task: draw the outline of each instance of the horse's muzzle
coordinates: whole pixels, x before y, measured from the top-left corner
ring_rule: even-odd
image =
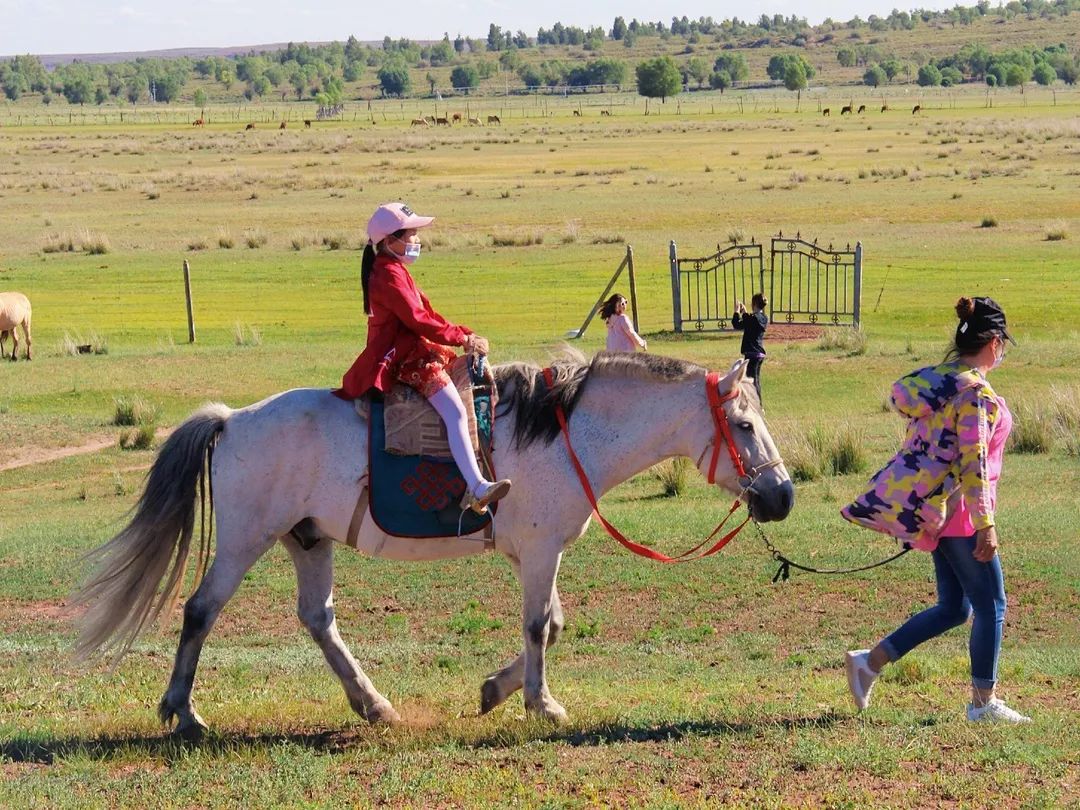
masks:
[[[751,514],[754,520],[760,523],[783,520],[787,517],[795,503],[795,492],[793,484],[789,479],[767,488],[756,485],[750,490],[748,503]]]

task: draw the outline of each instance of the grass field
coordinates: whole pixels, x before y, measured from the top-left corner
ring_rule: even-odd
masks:
[[[112,536],[133,504],[153,453],[118,448],[117,398],[142,398],[167,428],[209,398],[238,407],[290,386],[334,386],[364,341],[358,278],[362,226],[376,204],[396,197],[438,217],[414,274],[440,310],[493,339],[497,360],[540,360],[579,324],[630,244],[635,250],[643,329],[653,350],[724,368],[738,353],[734,336],[671,335],[668,240],[684,255],[707,255],[737,231],[762,241],[778,231],[865,247],[864,352],[772,340],[763,378],[770,425],[785,455],[815,429],[856,431],[866,456],[864,471],[799,484],[798,507],[769,537],[792,555],[823,565],[864,563],[892,552],[889,543],[842,523],[836,512],[896,446],[900,421],[881,407],[890,382],[908,369],[940,358],[951,331],[951,304],[959,294],[990,294],[1003,303],[1019,342],[994,382],[1011,403],[1045,411],[1080,397],[1080,150],[1080,98],[1000,91],[989,109],[982,91],[858,118],[822,118],[805,94],[798,114],[791,96],[670,100],[659,116],[572,117],[569,101],[534,117],[509,117],[501,128],[412,131],[389,115],[374,126],[346,121],[286,132],[163,123],[17,126],[0,128],[0,204],[5,221],[0,288],[25,291],[34,303],[35,361],[0,364],[0,466],[100,439],[108,449],[0,472],[0,804],[7,806],[714,806],[1079,806],[1080,566],[1075,549],[1079,469],[1074,432],[1057,435],[1049,452],[1007,456],[999,519],[1010,607],[1002,660],[1002,694],[1036,720],[1025,728],[973,728],[962,719],[968,679],[965,632],[953,631],[889,669],[868,713],[852,712],[842,670],[843,650],[871,643],[934,597],[930,561],[916,554],[867,575],[769,583],[775,567],[751,533],[709,561],[674,569],[631,558],[594,527],[567,555],[560,580],[568,631],[550,658],[550,684],[573,718],[562,730],[524,721],[519,698],[477,719],[479,681],[519,649],[518,589],[500,557],[411,566],[338,553],[336,605],[341,630],[363,666],[406,718],[403,727],[376,730],[358,721],[294,615],[295,585],[288,556],[276,549],[256,566],[208,640],[195,697],[213,732],[203,745],[186,747],[164,736],[154,713],[170,668],[178,626],[152,632],[116,670],[74,665],[65,600],[82,572],[77,556]],[[609,494],[603,505],[623,531],[674,552],[714,526],[722,504],[700,479],[673,501],[651,475],[641,475]],[[198,343],[188,346],[181,266],[192,267]],[[580,343],[587,352],[603,346],[602,325],[594,325]],[[106,353],[69,356],[64,343],[93,343]]]

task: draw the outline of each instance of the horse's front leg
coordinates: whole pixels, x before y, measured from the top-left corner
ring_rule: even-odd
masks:
[[[298,616],[322,651],[330,667],[340,680],[353,710],[372,723],[392,723],[400,721],[400,717],[389,701],[378,692],[351,654],[338,632],[333,605],[333,541],[327,538],[320,539],[310,550],[304,550],[292,537],[284,537],[282,542],[290,553],[296,570],[298,583]]]
[[[524,677],[525,654],[523,650],[510,664],[485,679],[481,689],[481,714],[488,713],[503,703],[516,691],[523,687]],[[546,644],[547,649],[552,647],[558,639],[564,626],[564,617],[558,592],[557,586],[552,587],[551,613]],[[520,564],[515,560],[510,561],[520,584],[521,580]]]
[[[545,657],[556,600],[555,584],[562,553],[562,544],[550,541],[533,545],[521,554],[521,574],[523,593],[524,674],[523,681],[525,707],[528,713],[556,722],[565,722],[568,718],[566,711],[550,694],[546,680]]]

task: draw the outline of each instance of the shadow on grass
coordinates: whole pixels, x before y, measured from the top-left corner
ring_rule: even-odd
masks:
[[[495,748],[529,741],[564,743],[575,747],[598,746],[621,743],[646,743],[676,741],[690,737],[729,737],[752,736],[767,730],[826,729],[838,723],[851,720],[851,716],[830,711],[821,715],[786,718],[764,718],[759,721],[732,723],[716,720],[688,720],[648,725],[632,725],[625,723],[603,723],[584,728],[554,729],[545,734],[528,735],[524,728],[512,729],[475,740],[472,746],[478,748]]]
[[[136,754],[158,757],[166,761],[180,760],[192,749],[219,756],[246,750],[262,750],[281,744],[288,744],[329,755],[343,754],[370,738],[365,733],[366,725],[316,732],[264,734],[209,733],[199,742],[188,742],[164,732],[159,737],[149,735],[41,738],[19,737],[0,743],[0,761],[46,765],[74,757],[86,757],[97,760]],[[611,744],[669,742],[691,737],[738,737],[753,736],[767,730],[826,729],[851,719],[850,715],[828,712],[818,716],[764,719],[751,722],[729,723],[717,720],[691,720],[645,725],[621,723],[603,723],[587,727],[553,728],[537,721],[509,725],[502,730],[477,737],[467,734],[453,734],[460,744],[473,749],[510,748],[529,743],[563,743],[577,747],[597,747]],[[395,748],[395,735],[380,735],[382,745]],[[401,743],[415,746],[415,740],[407,744],[403,736]]]
[[[217,734],[210,732],[199,742],[188,742],[164,731],[159,737],[150,735],[42,738],[18,737],[0,744],[0,761],[36,764],[49,764],[75,756],[103,759],[138,753],[161,757],[166,761],[183,756],[186,751],[195,749],[217,755],[233,753],[239,750],[268,748],[281,743],[292,744],[321,753],[340,754],[357,745],[357,734],[353,728],[329,731],[288,734]]]

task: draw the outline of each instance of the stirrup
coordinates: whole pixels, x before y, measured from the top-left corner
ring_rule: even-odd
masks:
[[[486,514],[488,510],[488,505],[503,498],[509,491],[511,487],[511,482],[508,478],[489,484],[480,495],[475,495],[471,491],[467,491],[461,502],[461,510],[471,509],[478,514]]]

